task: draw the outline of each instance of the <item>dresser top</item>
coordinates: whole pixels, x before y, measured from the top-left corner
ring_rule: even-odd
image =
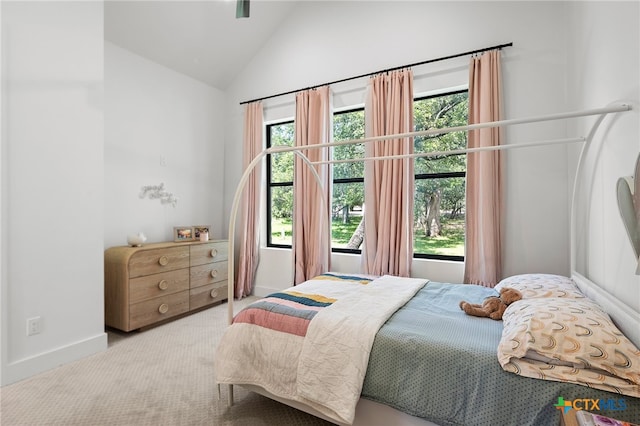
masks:
[[[159,249],[165,249],[182,248],[192,246],[203,245],[215,243],[227,243],[227,240],[210,240],[206,242],[195,241],[179,242],[163,242],[143,244],[142,246],[137,247],[127,246],[129,245],[109,247],[105,251],[105,260],[118,262],[122,259],[127,259],[136,253],[140,251]]]
[[[174,242],[172,241],[152,243],[146,243],[139,247],[135,247],[127,245],[110,247],[106,250],[115,249],[129,249],[133,250],[148,249],[169,248],[195,245],[199,245],[213,243],[225,243],[228,241],[222,239],[214,240],[212,239],[205,242],[197,241]]]

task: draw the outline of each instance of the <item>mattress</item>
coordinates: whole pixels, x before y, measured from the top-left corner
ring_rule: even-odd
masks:
[[[640,399],[569,383],[544,380],[520,376],[503,370],[497,359],[497,348],[501,339],[502,322],[467,315],[458,307],[461,300],[479,304],[488,296],[497,295],[496,290],[474,285],[452,284],[430,282],[405,305],[394,314],[378,331],[372,347],[362,390],[362,397],[391,406],[399,410],[441,425],[518,425],[558,425],[567,401],[583,400],[574,406],[589,408],[597,404],[600,414],[636,423],[640,421]]]

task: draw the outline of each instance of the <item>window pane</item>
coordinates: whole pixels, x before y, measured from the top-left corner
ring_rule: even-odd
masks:
[[[468,96],[467,92],[453,94],[414,101],[414,122],[416,131],[422,131],[437,128],[468,125]],[[429,135],[414,138],[415,153],[463,149],[467,147],[467,132],[455,132],[439,135]],[[437,159],[433,157],[417,158],[415,164],[415,174],[466,171],[466,155],[454,155]]]
[[[364,138],[364,110],[358,110],[334,114],[334,141],[338,141],[360,139]],[[364,174],[364,164],[361,162],[351,162],[349,163],[339,163],[333,165],[333,179],[363,178]],[[353,144],[355,145],[334,146],[332,155],[334,160],[357,158],[364,158],[364,144]]]
[[[269,244],[281,244],[292,245],[292,225],[293,203],[293,186],[278,186],[270,188],[271,210],[271,223],[269,239]]]
[[[361,221],[363,213],[363,208],[364,186],[363,182],[358,182],[354,183],[334,183],[333,188],[332,221],[332,248],[341,248],[360,249],[361,239],[354,236],[356,230]],[[349,243],[353,235],[354,237],[351,247]]]
[[[276,154],[270,154],[271,175],[270,180],[275,183],[282,182],[293,182],[293,159],[294,155],[291,151],[286,153]],[[294,123],[284,123],[269,126],[270,135],[269,146],[293,146],[294,138]]]
[[[465,178],[437,178],[435,179],[419,179],[415,181],[414,232],[414,252],[427,255],[464,256],[465,230]]]
[[[270,155],[271,165],[271,183],[293,182],[294,171],[293,168],[294,163],[293,159],[294,155],[291,151],[286,153],[272,154]]]

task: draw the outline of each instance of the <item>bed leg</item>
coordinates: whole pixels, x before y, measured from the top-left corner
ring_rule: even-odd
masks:
[[[229,384],[228,387],[228,406],[233,406],[234,401],[233,400],[233,385]]]

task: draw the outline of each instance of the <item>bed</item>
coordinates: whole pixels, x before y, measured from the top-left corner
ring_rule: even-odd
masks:
[[[575,245],[580,240],[576,231],[576,203],[586,204],[590,202],[574,195],[572,214],[572,273],[570,277],[539,273],[508,277],[493,289],[475,285],[434,282],[430,280],[384,276],[379,277],[329,272],[260,300],[234,315],[230,304],[230,324],[218,346],[215,360],[216,382],[229,386],[230,403],[233,385],[239,385],[337,424],[358,424],[357,407],[364,402],[391,408],[425,424],[448,425],[556,425],[567,410],[590,408],[617,419],[640,423],[640,314],[577,271]],[[501,286],[520,289],[524,299],[509,306],[502,321],[468,316],[458,307],[461,300],[479,304],[487,297],[497,295]],[[576,175],[582,174],[584,151]],[[230,225],[231,253],[234,227]]]
[[[368,290],[368,286],[391,284],[393,289],[417,282],[395,277],[366,278],[328,273],[255,302],[238,313],[231,328],[222,339],[216,359],[217,379],[219,383],[246,385],[287,402],[309,407],[324,418],[338,424],[352,424],[359,397],[383,404],[439,425],[541,425],[560,424],[559,397],[567,401],[581,400],[606,401],[612,409],[603,412],[628,421],[637,421],[640,417],[639,387],[636,383],[623,390],[636,396],[622,395],[608,384],[599,385],[590,375],[598,368],[583,370],[586,383],[564,382],[523,376],[513,372],[514,364],[507,363],[507,370],[499,363],[496,351],[503,339],[503,322],[468,316],[458,307],[461,299],[480,304],[485,297],[497,295],[497,290],[475,285],[440,283],[427,281],[396,311],[392,313],[376,333],[369,351],[356,339],[359,334],[367,341],[365,331],[358,327],[354,334],[345,332],[345,318],[340,308],[327,323],[341,326],[320,331],[320,343],[310,346],[304,341],[311,319],[340,301],[349,307],[355,300],[368,306],[367,296],[356,290]],[[513,305],[542,301],[546,306],[558,300],[570,304],[565,315],[577,310],[569,302],[580,301],[582,309],[589,301],[567,277],[567,284],[550,299],[525,299]],[[566,279],[537,273],[510,278],[522,288],[545,285],[539,277],[557,281]],[[543,365],[533,369],[534,375],[554,369],[574,370],[570,367],[533,360]],[[343,340],[359,348],[356,354],[367,361],[363,365]],[[633,364],[636,382],[640,382],[638,359]],[[356,313],[354,317],[355,324],[361,323],[362,316]],[[345,295],[340,292],[340,285],[349,288]],[[572,298],[554,297],[571,292]],[[583,332],[578,322],[574,331]],[[631,356],[640,357],[640,353],[631,352]],[[350,367],[340,367],[348,360]],[[369,323],[375,330],[376,320]],[[521,325],[521,318],[513,318]]]

